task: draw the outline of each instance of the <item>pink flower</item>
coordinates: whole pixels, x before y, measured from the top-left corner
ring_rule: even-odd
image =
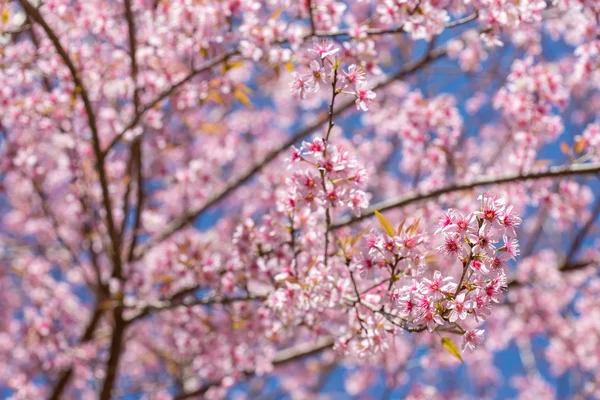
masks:
[[[482,205],[480,210],[474,213],[477,216],[483,220],[484,222],[483,226],[486,230],[490,228],[495,228],[499,229],[501,226],[498,218],[501,216],[504,210],[504,203],[500,197],[494,194],[490,193],[485,193],[477,199],[481,201]]]
[[[479,346],[483,342],[483,338],[484,330],[477,329],[475,330],[470,330],[466,332],[463,336],[462,349],[463,353],[467,347],[472,350]]]
[[[429,332],[433,332],[433,331],[437,325],[444,325],[445,321],[443,319],[439,314],[433,307],[429,307],[421,312],[420,319],[421,323],[425,323]]]
[[[326,76],[325,69],[321,66],[317,60],[312,60],[309,65],[314,82],[316,90],[314,91],[319,91],[319,81],[323,82],[324,84],[326,81]]]
[[[314,81],[310,75],[308,78],[305,75],[304,77],[294,71],[292,74],[292,80],[289,84],[289,86],[292,90],[292,94],[298,94],[301,99],[305,99],[307,93],[314,92],[319,89],[316,86]]]
[[[356,216],[360,216],[361,210],[367,208],[369,204],[369,197],[365,191],[352,189],[349,195],[350,200],[347,205],[350,207]]]
[[[438,229],[433,233],[436,234],[436,235],[443,232],[452,231],[454,230],[453,222],[451,216],[451,211],[450,209],[447,213],[443,214],[443,216],[439,218],[437,222],[438,224]]]
[[[324,42],[322,43],[317,43],[313,48],[308,50],[309,52],[317,54],[320,58],[321,59],[323,59],[331,55],[332,55],[336,54],[339,50],[340,49],[336,47],[335,48],[333,44]]]
[[[518,241],[509,237],[505,235],[503,238],[504,242],[504,246],[497,250],[499,251],[506,252],[502,255],[500,255],[501,258],[510,259],[514,259],[520,253]]]
[[[489,272],[489,271],[486,266],[485,263],[480,260],[475,259],[471,261],[470,265],[471,269],[477,272],[485,274]]]
[[[442,297],[442,292],[448,290],[448,284],[452,281],[452,277],[447,276],[443,278],[440,271],[435,271],[433,276],[431,280],[427,279],[423,279],[423,288],[421,292],[426,295],[432,295],[438,299]]]
[[[315,138],[314,138],[312,142],[306,142],[306,141],[302,143],[302,149],[304,154],[309,155],[314,155],[319,157],[320,159],[321,154],[325,149],[325,144],[323,139],[319,137]]]
[[[503,228],[503,231],[509,236],[513,238],[517,236],[516,234],[515,227],[521,224],[522,220],[517,213],[513,211],[513,206],[509,205],[505,210],[499,217],[499,222]]]
[[[463,292],[458,295],[455,300],[450,300],[448,308],[452,310],[449,316],[449,322],[456,322],[458,319],[463,320],[467,317],[468,313],[469,303],[465,301],[465,293]]]
[[[376,96],[374,92],[370,90],[365,88],[365,83],[359,81],[356,86],[355,93],[356,99],[355,103],[358,110],[362,109],[363,111],[367,111],[369,106],[372,101]]]
[[[506,277],[503,275],[501,275],[497,278],[491,280],[489,284],[484,287],[484,290],[489,299],[495,303],[499,303],[501,294],[503,290],[506,286]]]
[[[454,233],[444,233],[444,244],[438,247],[437,250],[442,253],[448,257],[452,260],[456,260],[458,258],[462,258],[466,256],[466,250],[465,245],[458,234]]]
[[[397,304],[401,315],[406,318],[412,314],[416,307],[416,302],[413,294],[409,294],[411,293],[399,297]]]
[[[348,83],[355,85],[360,82],[366,82],[365,74],[361,67],[354,64],[349,66],[347,73],[346,71],[342,71],[342,75]]]

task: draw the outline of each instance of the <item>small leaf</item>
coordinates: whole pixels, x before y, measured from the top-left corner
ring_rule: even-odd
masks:
[[[425,261],[428,263],[433,263],[438,261],[437,257],[434,255],[428,255],[425,257]]]
[[[364,234],[368,232],[369,228],[364,228],[366,229],[361,230],[358,234],[353,237],[351,237],[349,243],[351,247],[355,245],[361,238]]]
[[[408,228],[407,229],[407,234],[411,236],[414,235],[418,228],[420,223],[420,218],[419,218]]]
[[[560,148],[563,154],[568,155],[570,154],[570,150],[568,145],[567,143],[563,141],[560,145]]]
[[[219,92],[220,91],[214,90],[210,90],[212,91],[209,91],[206,98],[207,100],[211,100],[221,105],[225,105],[225,101]]]
[[[280,14],[284,11],[284,8],[278,8],[269,16],[269,20],[274,20],[278,18]]]
[[[440,340],[444,348],[451,354],[462,362],[464,362],[458,349],[458,348],[451,338],[444,337]]]
[[[536,160],[533,165],[536,167],[546,167],[550,165],[551,164],[551,160],[545,159],[539,159],[541,160]]]
[[[404,224],[405,224],[406,220],[406,218],[404,218],[404,219],[398,226],[397,230],[397,234],[400,234],[402,232]]]
[[[223,63],[221,70],[223,74],[230,70],[237,68],[238,68],[244,65],[244,61],[240,60],[236,61]]]
[[[224,126],[221,124],[207,122],[202,124],[201,124],[199,128],[199,133],[212,134],[218,134],[223,132]]]
[[[574,147],[574,149],[576,153],[580,153],[584,151],[586,142],[586,140],[582,138],[580,138],[576,143]]]
[[[393,237],[394,235],[394,230],[393,226],[390,221],[377,210],[373,210],[380,224],[389,236]]]
[[[288,61],[285,65],[286,68],[289,72],[294,71],[295,67],[294,63],[292,61]]]
[[[252,108],[252,103],[248,96],[245,94],[243,90],[242,90],[237,89],[233,91],[233,96],[245,106],[250,108],[251,106]]]

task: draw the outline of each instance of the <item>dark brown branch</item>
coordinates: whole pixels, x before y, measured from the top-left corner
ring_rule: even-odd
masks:
[[[188,301],[181,301],[181,296],[174,296],[169,300],[159,301],[155,303],[147,305],[139,309],[139,313],[125,322],[130,323],[144,318],[156,312],[172,309],[179,307],[190,307],[198,305],[225,305],[240,302],[259,300],[264,300],[265,297],[246,295],[245,296],[229,297],[212,297],[200,299],[192,299]]]
[[[143,160],[142,153],[142,148],[141,137],[135,139],[132,145],[132,152],[136,153],[137,163],[136,161],[137,169],[137,181],[136,185],[137,189],[137,201],[135,213],[135,218],[132,230],[132,237],[127,256],[127,260],[131,262],[133,258],[139,232],[141,225],[141,221],[142,211],[144,204],[145,197],[144,188],[143,168],[142,161]]]
[[[92,315],[92,317],[78,343],[83,343],[87,342],[91,340],[96,329],[100,321],[102,315],[102,311],[100,305],[97,305]],[[69,368],[62,373],[59,379],[56,384],[55,384],[49,397],[48,396],[49,400],[58,400],[62,398],[62,395],[73,373],[73,369]]]
[[[112,333],[109,355],[105,370],[106,376],[102,386],[99,400],[110,400],[112,397],[112,391],[118,376],[118,370],[123,349],[125,332],[128,325],[123,318],[123,305],[118,305],[113,311],[114,327]],[[131,0],[124,0],[125,16],[127,21],[130,52],[131,68],[131,76],[134,86],[133,101],[136,114],[139,108],[139,96],[137,84],[137,80],[138,68],[136,58],[136,50],[135,23],[132,10]],[[132,232],[133,238],[128,258],[131,258],[131,254],[134,246],[140,222],[141,208],[143,201],[143,190],[141,146],[141,137],[135,139],[131,148],[131,165],[136,165],[137,169],[137,183],[138,201],[136,213],[136,218]],[[115,270],[113,276],[122,280],[122,276],[115,265]],[[121,254],[116,247],[117,257],[121,260]],[[127,215],[122,216],[126,219]]]
[[[127,215],[129,214],[130,202],[131,190],[133,182],[134,166],[135,161],[136,163],[136,157],[134,157],[134,147],[132,143],[129,160],[127,164],[126,171],[126,177],[127,181],[124,195],[123,200],[123,207],[122,211],[123,217],[121,225],[120,232],[121,237],[124,236],[127,224]]]
[[[106,376],[100,393],[99,400],[110,400],[112,397],[112,390],[117,377],[119,362],[123,347],[124,340],[124,336],[127,325],[123,318],[123,310],[122,306],[117,306],[113,311],[114,325],[109,352],[109,358],[106,364]]]
[[[307,0],[307,4],[308,8],[310,25],[311,31],[311,35],[315,36],[316,30],[313,14],[313,7],[312,0]]]
[[[436,198],[444,194],[453,193],[473,189],[481,186],[502,184],[532,180],[591,174],[600,174],[600,163],[594,163],[592,164],[579,164],[564,166],[550,167],[541,171],[524,174],[511,174],[498,177],[486,177],[467,183],[451,185],[427,192],[414,194],[394,199],[383,201],[372,206],[369,210],[358,217],[342,219],[339,223],[333,225],[330,229],[335,230],[350,225],[373,216],[376,209],[381,212],[396,208],[400,208],[418,202]]]
[[[368,36],[379,36],[402,33],[406,31],[402,24],[401,26],[386,28],[368,28],[362,32]],[[315,31],[311,36],[323,38],[332,38],[350,36],[350,29],[342,29],[335,31]],[[478,13],[474,13],[465,17],[446,24],[444,28],[452,28],[463,25],[478,18]]]
[[[138,67],[136,59],[136,52],[135,21],[133,15],[131,4],[131,0],[124,0],[125,6],[125,17],[127,21],[128,29],[128,37],[130,52],[131,72],[131,76],[134,86],[134,91],[133,95],[134,101],[134,108],[137,114],[139,106],[139,96],[137,83]]]
[[[106,214],[106,220],[112,247],[112,256],[114,267],[114,276],[120,278],[122,274],[121,267],[120,250],[120,243],[117,230],[113,218],[111,200],[108,188],[108,180],[104,166],[104,158],[100,145],[100,141],[95,114],[86,88],[83,83],[69,55],[63,47],[55,33],[36,8],[31,5],[27,0],[19,0],[22,7],[31,20],[35,22],[41,26],[50,40],[63,61],[69,70],[73,80],[83,102],[92,136],[92,144],[101,187],[103,203]]]
[[[445,24],[445,28],[451,28],[463,25],[474,20],[478,18],[479,14],[478,12],[474,12],[474,13],[454,21]]]

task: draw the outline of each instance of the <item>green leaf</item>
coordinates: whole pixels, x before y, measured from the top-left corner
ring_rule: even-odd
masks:
[[[394,235],[394,230],[393,226],[389,220],[378,211],[374,209],[374,212],[382,228],[386,231],[389,236],[393,237]]]
[[[464,362],[462,358],[459,350],[455,343],[454,343],[452,339],[445,337],[441,338],[441,342],[444,348],[451,354],[457,358],[462,362]]]

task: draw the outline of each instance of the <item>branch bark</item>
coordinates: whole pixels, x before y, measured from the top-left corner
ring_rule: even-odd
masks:
[[[64,371],[61,375],[59,379],[54,386],[49,397],[49,400],[57,400],[61,399],[63,393],[66,388],[69,381],[73,373],[73,368],[71,367]],[[96,329],[101,319],[103,313],[99,303],[91,316],[92,317],[81,338],[79,343],[83,343],[87,342],[91,340]]]
[[[600,163],[593,163],[591,164],[577,164],[566,166],[562,166],[550,167],[541,171],[524,174],[512,174],[496,177],[486,177],[467,183],[459,183],[447,186],[427,192],[419,193],[388,200],[378,203],[369,208],[369,210],[358,217],[349,218],[345,218],[336,224],[332,225],[331,230],[336,230],[374,216],[374,209],[380,212],[403,207],[418,202],[436,198],[442,195],[452,193],[473,189],[481,186],[503,184],[522,181],[535,180],[547,178],[554,178],[578,175],[596,175],[600,174]]]
[[[40,25],[52,43],[55,49],[69,70],[72,78],[83,102],[92,136],[92,142],[93,150],[96,161],[96,167],[99,177],[102,194],[102,200],[106,214],[106,221],[111,242],[112,248],[112,259],[114,266],[114,273],[116,277],[121,277],[122,272],[122,268],[120,256],[120,243],[117,230],[113,219],[111,199],[108,188],[108,179],[104,165],[104,157],[100,145],[100,141],[95,114],[87,91],[71,58],[62,45],[58,37],[36,8],[31,5],[27,0],[19,0],[20,3],[28,17],[33,21]]]

